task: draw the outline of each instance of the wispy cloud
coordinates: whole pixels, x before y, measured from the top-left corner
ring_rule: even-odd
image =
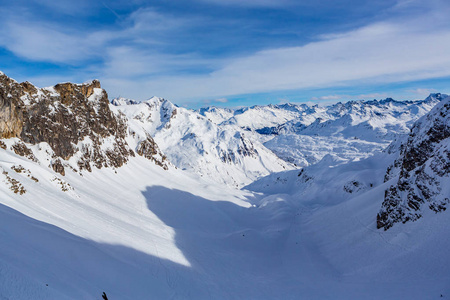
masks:
[[[261,51],[252,55],[226,61],[225,66],[204,76],[173,76],[155,79],[146,83],[164,95],[177,99],[197,97],[207,97],[301,88],[338,86],[346,84],[398,82],[446,76],[450,76],[450,58],[448,51],[450,44],[450,30],[445,28],[422,32],[419,25],[412,22],[403,24],[393,23],[378,23],[335,37],[308,44],[302,47],[283,48]]]
[[[346,94],[339,95],[335,94],[333,95],[328,95],[316,97],[311,97],[312,102],[313,101],[323,101],[332,102],[335,100],[364,100],[379,99],[386,98],[388,95],[385,93],[372,93],[368,94],[358,94],[354,95]]]
[[[220,98],[213,101],[214,102],[223,103],[227,103],[228,101],[228,99],[224,98]]]
[[[89,34],[83,37],[76,34],[72,34],[68,32],[64,32],[57,28],[36,23],[30,22],[19,22],[12,20],[3,25],[5,30],[0,33],[0,45],[21,57],[32,60],[70,64],[81,60],[85,60],[97,56],[95,49],[99,46],[99,40],[94,38]]]
[[[292,0],[279,0],[275,1],[271,0],[248,0],[244,1],[240,0],[197,0],[206,3],[224,6],[233,6],[254,7],[282,7],[292,3]]]
[[[435,89],[421,88],[416,88],[418,89],[408,90],[406,91],[409,93],[411,93],[417,96],[427,96],[432,93],[433,93],[437,91]]]
[[[229,100],[226,98],[219,98],[217,99],[204,99],[196,101],[184,102],[183,106],[188,107],[201,107],[215,105],[222,105],[226,103],[229,103]]]
[[[314,101],[321,100],[338,100],[344,98],[348,97],[347,96],[341,95],[326,95],[328,96],[313,97],[310,99]]]
[[[5,29],[0,32],[0,46],[25,59],[77,66],[77,73],[100,78],[111,95],[121,95],[142,100],[154,95],[162,96],[179,102],[214,98],[216,103],[224,103],[227,96],[287,90],[298,90],[310,88],[324,88],[354,85],[366,85],[408,81],[450,76],[450,20],[445,16],[449,10],[450,5],[438,0],[431,0],[425,11],[417,15],[399,18],[388,18],[344,32],[331,32],[301,46],[270,48],[241,55],[205,56],[196,50],[196,45],[184,49],[181,41],[188,41],[192,31],[210,25],[206,17],[180,17],[151,8],[140,8],[114,21],[117,26],[90,30],[65,27],[50,21],[39,21],[18,16],[7,16],[0,21],[0,25]],[[240,5],[264,7],[292,3],[287,1],[252,0],[248,1],[226,0],[198,0],[220,5]],[[317,96],[313,99],[327,101],[345,99],[352,96],[329,93],[330,95]],[[417,0],[399,1],[394,10],[401,10],[410,7],[419,7]],[[356,98],[382,98],[382,94],[355,95]],[[70,5],[57,8],[70,15]],[[39,0],[42,5],[50,5],[51,1]],[[416,93],[426,93],[419,88]],[[120,14],[112,12],[115,18]]]

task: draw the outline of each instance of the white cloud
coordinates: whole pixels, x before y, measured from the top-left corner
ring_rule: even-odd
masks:
[[[188,64],[190,57],[186,54],[174,56],[159,54],[157,50],[149,51],[156,46],[165,44],[164,39],[169,39],[170,34],[195,25],[198,20],[177,18],[159,13],[152,9],[147,8],[134,11],[126,18],[120,21],[120,29],[92,30],[88,31],[75,28],[68,28],[57,23],[37,20],[19,15],[7,16],[0,20],[0,25],[5,29],[0,32],[0,47],[4,47],[18,56],[31,60],[57,63],[74,64],[94,59],[106,60],[105,69],[109,71],[111,67],[125,63],[130,63],[130,70],[127,74],[131,75],[133,68],[138,76],[142,69],[153,70],[154,65],[171,64]],[[49,5],[49,0],[41,0],[42,4]],[[71,6],[60,5],[69,11]],[[191,64],[198,63],[198,60],[192,60]],[[58,6],[53,8],[59,12]]]
[[[347,94],[337,95],[338,94],[316,97],[312,97],[311,100],[314,101],[327,101],[331,103],[335,100],[365,100],[378,99],[382,99],[387,97],[387,94],[383,93],[371,93],[369,94],[365,94],[351,95]]]
[[[408,32],[407,28],[393,24],[375,24],[350,33],[344,36],[309,44],[305,46],[270,50],[259,52],[252,56],[239,59],[231,63],[223,69],[211,74],[215,78],[229,82],[231,92],[247,93],[266,90],[289,89],[335,85],[348,81],[366,79],[372,79],[380,82],[408,80],[412,78],[428,78],[445,74],[450,74],[450,58],[448,51],[450,44],[450,31],[423,33]]]
[[[281,7],[286,5],[292,3],[292,0],[198,0],[207,3],[218,5],[227,6],[232,6],[253,7]]]
[[[310,99],[316,101],[319,100],[337,100],[347,97],[343,95],[328,95],[326,96],[317,97],[313,97]]]
[[[224,98],[218,98],[220,99],[216,99],[212,102],[224,103],[227,103],[228,101],[228,99]]]
[[[427,96],[431,94],[431,93],[435,93],[436,91],[435,89],[421,88],[416,88],[418,89],[411,90],[407,90],[408,93],[411,93],[417,96]]]
[[[67,63],[69,64],[78,61],[90,58],[96,55],[95,49],[101,41],[97,39],[92,39],[90,35],[82,37],[76,34],[66,33],[54,28],[33,23],[9,22],[4,25],[5,29],[0,34],[0,45],[15,53],[18,56],[33,60],[50,62]]]
[[[221,104],[228,103],[228,99],[224,98],[219,98],[217,99],[205,99],[198,101],[199,100],[195,101],[184,102],[183,105],[183,106],[187,107],[192,106],[200,106],[198,105],[204,106],[208,106],[216,104],[221,103]]]
[[[375,99],[381,99],[386,98],[389,96],[385,93],[372,93],[368,94],[358,94],[360,95],[356,96],[356,99],[362,99],[366,100]]]

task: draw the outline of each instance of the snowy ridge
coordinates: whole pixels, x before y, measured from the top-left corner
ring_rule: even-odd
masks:
[[[306,166],[319,162],[326,154],[334,154],[347,161],[366,158],[383,149],[399,134],[408,133],[410,128],[415,121],[429,111],[440,100],[434,96],[424,101],[401,102],[390,99],[379,101],[351,101],[343,104],[339,103],[313,113],[288,122],[278,127],[274,130],[278,135],[264,144],[280,157],[301,166]]]
[[[192,172],[211,180],[237,187],[247,184],[256,179],[274,172],[292,168],[290,164],[280,159],[258,141],[252,138],[251,133],[234,126],[218,125],[199,113],[176,106],[169,101],[161,98],[153,98],[135,105],[124,105],[111,108],[112,110],[127,116],[129,129],[133,136],[144,136],[148,134],[152,136],[170,162],[178,168]]]
[[[138,104],[139,102],[135,100],[125,98],[121,97],[117,98],[115,98],[111,100],[111,104],[116,105],[114,106],[127,105],[131,105]]]
[[[291,163],[299,167],[315,164],[327,155],[337,156],[336,164],[367,158],[384,149],[399,134],[407,133],[413,122],[426,113],[446,95],[432,94],[427,99],[419,101],[396,101],[392,99],[365,101],[353,101],[322,107],[317,105],[293,104],[258,106],[236,109],[209,107],[194,111],[181,108],[162,98],[154,97],[140,104],[134,101],[114,99],[112,110],[123,114],[127,117],[130,131],[140,137],[152,136],[170,162],[177,167],[232,186],[240,187],[270,173],[292,168]],[[216,177],[217,172],[222,176]]]
[[[414,122],[429,111],[435,105],[447,95],[437,93],[431,95],[424,100],[410,101],[398,101],[391,99],[365,101],[361,100],[335,104],[327,106],[286,104],[280,105],[257,106],[233,110],[226,110],[218,108],[200,109],[199,113],[206,116],[216,124],[234,126],[248,131],[252,138],[262,143],[279,157],[298,166],[307,166],[317,163],[327,154],[338,155],[342,160],[347,162],[366,158],[382,150],[400,134],[408,133]]]

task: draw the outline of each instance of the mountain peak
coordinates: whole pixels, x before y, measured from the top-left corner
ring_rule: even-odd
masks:
[[[140,102],[135,100],[122,97],[118,97],[111,100],[110,103],[115,106],[130,105],[135,105],[140,103]]]
[[[439,93],[430,93],[430,94],[425,100],[425,101],[429,101],[435,99],[441,101],[446,98],[448,97],[448,95]]]

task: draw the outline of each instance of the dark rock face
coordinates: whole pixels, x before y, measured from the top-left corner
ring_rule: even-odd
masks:
[[[31,149],[30,149],[22,142],[18,142],[11,146],[11,150],[12,150],[17,154],[21,156],[25,157],[31,160],[36,162],[37,160],[33,153]]]
[[[65,176],[65,170],[63,165],[60,159],[58,158],[52,162],[52,168],[55,172],[59,173],[63,176]]]
[[[18,137],[21,135],[23,123],[22,108],[23,110],[23,101],[19,98],[24,94],[24,89],[22,85],[11,79],[2,73],[0,73],[0,138],[5,138]]]
[[[96,167],[109,166],[119,167],[126,161],[129,151],[124,140],[126,132],[125,125],[110,111],[108,98],[106,92],[100,89],[100,84],[97,80],[91,83],[79,85],[69,83],[59,84],[54,87],[56,94],[47,93],[44,97],[40,97],[35,94],[30,96],[30,103],[23,112],[24,125],[21,137],[25,142],[33,144],[47,141],[57,156],[66,160],[71,157],[79,150],[76,145],[88,136],[92,142],[92,149],[83,152],[83,161],[94,163]],[[112,161],[109,157],[101,152],[99,148],[103,139],[111,136],[114,141],[112,151],[119,154],[120,158],[111,157]],[[98,89],[96,94],[94,95],[94,89]]]
[[[245,157],[247,157],[245,156],[257,158],[258,156],[258,151],[254,148],[253,143],[239,134],[236,136],[239,137],[239,142],[236,150],[228,149],[227,151],[221,150],[219,150],[219,155],[221,159],[224,163],[236,163],[237,159],[238,159],[238,155]]]
[[[64,175],[65,161],[75,156],[79,170],[92,170],[91,164],[97,168],[108,167],[118,168],[127,162],[130,156],[134,156],[134,153],[125,140],[127,133],[127,121],[123,115],[115,115],[109,108],[108,94],[101,87],[99,81],[95,80],[89,83],[81,84],[64,83],[58,84],[51,88],[38,89],[29,82],[18,83],[0,72],[0,138],[7,138],[16,137],[29,144],[47,143],[53,151],[51,167],[57,172]],[[150,157],[150,152],[161,153],[151,137],[142,143],[141,150],[144,156]],[[18,154],[32,159],[32,151],[26,147],[24,143],[16,143],[12,149]],[[166,164],[153,158],[154,162],[166,168]]]
[[[159,148],[156,143],[151,136],[147,135],[146,139],[138,143],[138,145],[136,151],[139,155],[144,157],[152,161],[157,165],[161,166],[161,167],[167,171],[168,167],[165,161],[166,160],[166,156],[161,154]]]
[[[234,163],[236,161],[236,157],[234,152],[232,151],[234,150],[223,151],[223,149],[220,153],[220,155],[222,162],[232,164],[230,163]]]
[[[237,151],[240,155],[247,156],[252,156],[256,157],[258,153],[257,151],[250,140],[246,139],[241,136],[240,140],[240,144]]]
[[[346,183],[343,188],[344,191],[350,194],[358,192],[358,191],[366,189],[366,186],[362,183],[358,181],[354,180],[351,181]]]
[[[377,227],[387,230],[398,222],[414,221],[422,217],[423,208],[427,207],[436,213],[445,210],[449,202],[449,196],[443,192],[442,182],[444,178],[448,181],[450,169],[450,97],[440,103],[427,115],[415,123],[405,144],[401,147],[400,156],[388,169],[385,177],[385,181],[398,176],[398,182],[385,191],[385,197],[380,211],[377,216]]]

